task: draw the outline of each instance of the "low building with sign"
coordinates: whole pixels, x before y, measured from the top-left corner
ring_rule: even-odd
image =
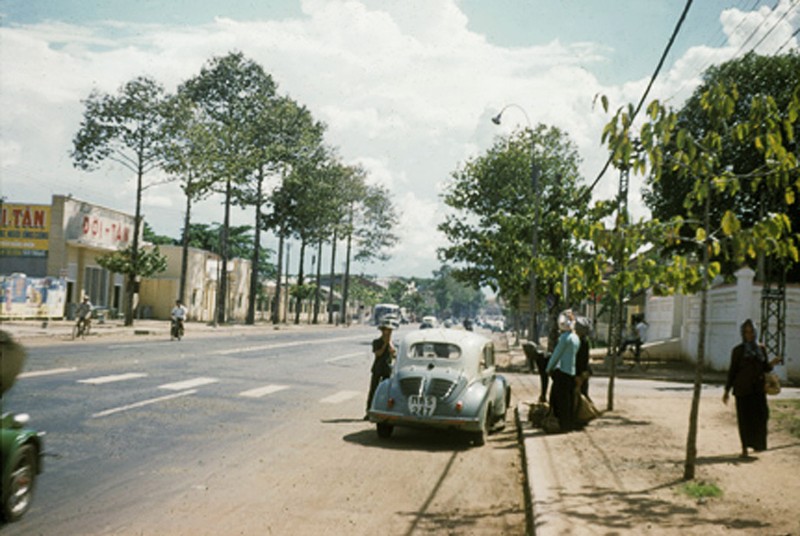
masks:
[[[57,289],[63,284],[62,313],[53,316],[54,307],[47,307],[47,317],[69,315],[71,309],[70,304],[78,304],[85,294],[96,307],[119,310],[124,296],[124,277],[120,274],[113,274],[99,265],[96,258],[107,253],[124,249],[133,241],[134,217],[128,214],[62,195],[53,195],[51,206],[19,203],[3,203],[0,212],[0,274],[7,277],[3,280],[14,288],[21,288],[20,277],[24,276],[29,294],[35,295],[39,288]],[[6,301],[7,290],[4,286],[3,311],[11,307],[18,311],[30,311],[31,307]],[[6,316],[20,316],[12,313],[0,313]],[[46,280],[37,283],[36,278]],[[53,280],[63,282],[56,285]],[[31,316],[27,312],[22,316]]]

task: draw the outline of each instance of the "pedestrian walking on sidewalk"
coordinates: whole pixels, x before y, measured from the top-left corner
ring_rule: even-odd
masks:
[[[367,413],[363,419],[366,420],[370,419],[368,413],[371,406],[372,400],[377,387],[382,380],[390,377],[392,368],[392,361],[396,354],[396,350],[392,342],[392,334],[396,326],[393,320],[387,319],[380,323],[381,336],[373,340],[372,345],[372,350],[374,355],[374,359],[371,371],[371,379],[367,401]]]
[[[570,309],[559,314],[558,325],[562,333],[547,365],[547,372],[551,374],[553,379],[550,395],[550,407],[559,422],[560,431],[565,432],[574,429],[576,374],[576,355],[580,345],[580,339],[574,331],[574,316]]]
[[[738,428],[742,449],[741,458],[748,458],[748,447],[760,452],[767,449],[767,426],[769,411],[764,385],[764,376],[781,358],[776,358],[769,362],[767,357],[765,347],[757,342],[757,333],[753,322],[749,318],[740,327],[742,343],[733,348],[726,386],[722,401],[727,404],[731,389],[736,400],[736,411]]]

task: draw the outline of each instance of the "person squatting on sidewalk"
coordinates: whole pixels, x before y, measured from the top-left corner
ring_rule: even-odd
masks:
[[[560,314],[558,320],[559,328],[562,332],[557,344],[547,364],[547,372],[552,374],[552,385],[550,393],[550,407],[559,422],[561,432],[572,431],[575,427],[576,354],[580,346],[579,336],[574,332],[574,315],[570,309]]]

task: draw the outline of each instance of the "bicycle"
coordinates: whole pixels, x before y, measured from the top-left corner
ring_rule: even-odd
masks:
[[[82,318],[77,320],[73,328],[72,333],[72,340],[75,340],[77,338],[85,339],[86,336],[90,334],[91,328],[91,323],[89,319]]]
[[[628,363],[628,370],[632,370],[637,369],[643,372],[649,369],[651,361],[650,355],[646,348],[642,347],[640,349],[638,360],[636,357],[636,350],[635,345],[630,345],[619,355],[623,363]]]

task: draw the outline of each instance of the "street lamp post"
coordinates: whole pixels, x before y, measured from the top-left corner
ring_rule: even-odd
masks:
[[[506,109],[513,107],[521,111],[525,118],[529,129],[531,133],[531,186],[533,194],[534,204],[534,221],[532,237],[532,259],[536,261],[538,254],[538,231],[540,215],[540,205],[538,181],[539,177],[539,169],[536,163],[535,154],[535,144],[533,136],[533,129],[529,118],[525,110],[517,104],[508,104],[502,108],[500,112],[492,118],[492,122],[497,125],[500,125],[502,116]],[[538,325],[536,316],[537,306],[536,287],[537,289],[537,276],[536,271],[532,264],[530,272],[530,292],[529,296],[530,318],[529,324],[528,339],[538,345]]]

